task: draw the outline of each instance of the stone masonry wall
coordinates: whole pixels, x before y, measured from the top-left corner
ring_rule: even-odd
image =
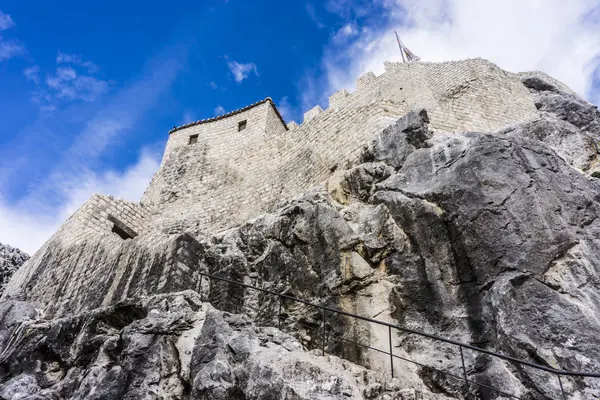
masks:
[[[357,79],[355,92],[348,94],[345,89],[330,95],[330,108],[337,109],[360,106],[379,99],[386,99],[405,103],[408,109],[427,108],[431,121],[430,127],[434,130],[449,131],[495,131],[513,123],[534,118],[537,114],[531,95],[521,82],[518,76],[506,72],[494,64],[482,59],[434,63],[417,62],[407,63],[385,62],[385,73],[378,76],[368,73]]]
[[[106,241],[118,244],[124,241],[119,236],[112,232],[113,222],[108,219],[110,215],[138,234],[141,235],[147,232],[150,210],[148,206],[99,194],[95,194],[66,220],[59,229],[35,254],[25,265],[16,272],[6,288],[6,294],[17,293],[24,283],[29,281],[39,273],[38,269],[45,267],[45,262],[41,259],[49,248],[56,250],[60,247],[73,246],[91,238],[96,239],[103,235],[111,239]]]
[[[342,90],[330,96],[330,107],[323,111],[318,105],[307,112],[302,125],[290,124],[287,131],[268,101],[231,116],[178,129],[170,135],[160,168],[142,199],[142,203],[155,205],[150,228],[163,233],[173,234],[186,231],[197,235],[231,228],[255,216],[273,209],[283,201],[299,195],[327,179],[331,171],[353,161],[361,147],[375,134],[412,109],[423,108],[428,110],[432,129],[444,131],[495,131],[517,122],[534,118],[538,115],[531,96],[516,74],[509,74],[490,62],[480,59],[441,63],[386,63],[384,73],[379,76],[369,73],[358,78],[355,91],[351,93]],[[238,133],[238,121],[247,120],[247,128]],[[198,143],[189,145],[189,137],[198,134]]]
[[[153,181],[152,195],[156,200],[151,229],[170,234],[188,232],[198,235],[232,228],[257,215],[275,209],[281,202],[301,194],[326,179],[335,168],[356,158],[356,154],[367,140],[409,110],[392,102],[378,102],[367,105],[335,112],[331,110],[323,113],[299,129],[286,131],[271,105],[260,105],[255,111],[264,114],[266,133],[252,133],[254,140],[246,140],[242,149],[237,142],[226,145],[208,140],[200,140],[196,145],[171,146],[163,162],[160,173],[162,177]],[[185,128],[181,136],[190,136]]]
[[[265,131],[267,111],[271,106],[267,103],[263,103],[246,111],[234,115],[230,117],[181,129],[170,134],[160,167],[142,198],[142,203],[153,204],[162,204],[171,202],[174,195],[170,188],[183,185],[188,189],[183,189],[187,196],[201,196],[208,191],[218,187],[222,177],[220,172],[224,173],[231,158],[243,153],[245,148],[256,142],[261,143],[267,141],[269,136]],[[179,182],[179,176],[182,172],[172,168],[165,168],[165,165],[173,166],[174,160],[188,153],[198,164],[192,165],[185,160],[180,160],[182,167],[186,166],[185,174],[189,182]],[[238,122],[247,120],[246,129],[238,133]],[[189,146],[189,138],[193,135],[198,135],[198,142]],[[183,152],[179,151],[184,148],[188,150]],[[182,194],[181,189],[177,193]]]

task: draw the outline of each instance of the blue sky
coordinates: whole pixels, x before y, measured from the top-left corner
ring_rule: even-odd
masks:
[[[598,103],[600,35],[597,0],[558,1],[510,0],[501,2],[488,0],[260,1],[220,0],[163,2],[159,1],[95,2],[67,1],[55,2],[4,0],[0,6],[0,161],[0,241],[34,252],[71,213],[96,191],[137,201],[158,166],[169,128],[238,108],[269,96],[274,99],[286,119],[301,122],[303,112],[318,104],[326,108],[328,95],[342,87],[352,91],[355,78],[368,71],[382,73],[384,60],[399,60],[393,29],[399,30],[408,46],[426,61],[438,61],[484,56],[511,71],[541,69],[559,78],[589,100]]]

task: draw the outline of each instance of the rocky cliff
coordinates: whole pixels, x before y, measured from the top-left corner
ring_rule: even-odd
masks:
[[[3,292],[6,285],[16,270],[29,259],[29,255],[13,247],[0,243],[0,296]]]
[[[185,235],[139,237],[124,241],[116,236],[93,236],[67,246],[55,237],[31,259],[40,268],[23,270],[11,284],[19,288],[19,300],[6,295],[0,307],[0,394],[6,398],[288,399],[395,398],[508,398],[487,386],[524,399],[559,399],[562,385],[567,399],[599,398],[600,379],[561,377],[485,354],[395,329],[390,339],[387,327],[331,313],[323,318],[322,309],[291,301],[278,302],[278,297],[203,277],[203,272],[329,307],[447,338],[550,368],[579,371],[600,371],[600,279],[600,183],[589,175],[597,169],[600,117],[597,108],[537,76],[522,77],[525,85],[535,96],[540,117],[495,133],[431,133],[426,110],[414,111],[376,136],[352,164],[333,172],[322,186],[234,229],[208,238]],[[391,379],[389,356],[380,352],[391,344],[397,357],[393,365],[395,378]],[[462,357],[471,386],[439,371],[462,376]]]

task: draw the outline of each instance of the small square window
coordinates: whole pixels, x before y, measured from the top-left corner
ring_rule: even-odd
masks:
[[[247,120],[243,120],[238,123],[238,132],[245,130],[247,125]]]
[[[197,135],[193,135],[189,137],[189,145],[194,144],[198,142],[198,136],[200,135],[195,134]]]

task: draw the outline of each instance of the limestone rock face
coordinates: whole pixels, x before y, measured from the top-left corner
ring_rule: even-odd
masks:
[[[525,137],[541,141],[547,144],[566,160],[570,165],[590,173],[600,169],[598,157],[600,150],[600,113],[597,106],[593,105],[571,93],[563,91],[558,87],[558,83],[540,76],[541,77],[523,77],[522,81],[534,96],[536,107],[541,111],[540,118],[527,124],[507,129],[508,134],[517,137]]]
[[[15,324],[22,327],[14,331],[13,340],[3,337],[2,368],[0,372],[0,397],[9,400],[25,399],[38,400],[54,398],[118,400],[125,399],[299,399],[415,399],[415,389],[402,388],[401,382],[331,356],[324,357],[309,352],[294,338],[274,328],[256,326],[245,316],[218,311],[200,299],[198,292],[186,291],[131,300],[75,317],[51,320],[35,320],[26,302],[5,301],[0,308],[2,329]],[[417,394],[426,399],[444,399],[441,395],[425,392]]]
[[[0,297],[4,291],[4,287],[8,282],[16,270],[29,259],[29,255],[13,247],[0,243]]]

